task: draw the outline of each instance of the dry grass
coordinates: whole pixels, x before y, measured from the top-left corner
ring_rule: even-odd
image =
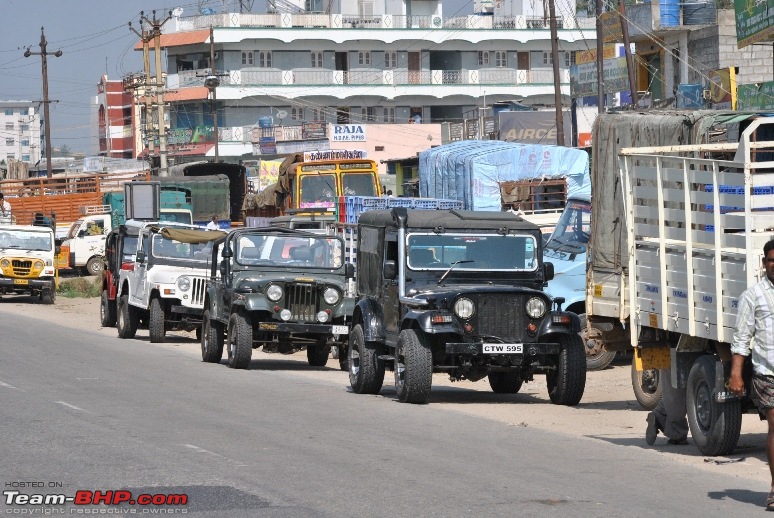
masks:
[[[101,294],[101,286],[100,277],[94,276],[79,277],[64,279],[60,278],[59,285],[57,289],[57,294],[64,297],[71,298],[84,298],[99,297]]]

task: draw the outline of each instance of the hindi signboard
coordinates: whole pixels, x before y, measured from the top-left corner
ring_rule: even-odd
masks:
[[[737,39],[737,44],[740,49],[751,44],[763,41],[770,41],[774,35],[774,6],[771,5],[771,0],[734,0],[735,15]]]

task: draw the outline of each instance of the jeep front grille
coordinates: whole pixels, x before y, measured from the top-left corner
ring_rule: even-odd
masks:
[[[286,307],[290,310],[292,315],[291,319],[295,321],[300,321],[315,322],[318,309],[318,301],[317,290],[314,285],[308,284],[298,284],[290,283],[286,285]]]
[[[525,332],[525,302],[523,297],[517,295],[503,294],[484,294],[479,296],[476,306],[476,317],[477,323],[475,327],[477,335],[497,337],[506,341],[523,342],[529,341]]]
[[[13,259],[12,262],[13,271],[15,276],[24,277],[29,276],[32,265],[32,261],[28,260],[21,260]]]
[[[203,307],[206,290],[206,279],[197,277],[192,277],[191,302],[191,306]]]

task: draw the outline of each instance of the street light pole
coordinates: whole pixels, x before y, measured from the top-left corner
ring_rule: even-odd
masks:
[[[47,177],[52,178],[51,149],[50,127],[49,110],[49,104],[47,70],[47,42],[44,33],[44,28],[41,26],[41,39],[39,45],[42,51],[38,52],[31,52],[29,46],[24,53],[24,57],[29,57],[32,55],[40,55],[42,60],[43,95],[44,113],[46,157],[47,163]],[[63,54],[61,50],[57,50],[53,55],[58,58]]]

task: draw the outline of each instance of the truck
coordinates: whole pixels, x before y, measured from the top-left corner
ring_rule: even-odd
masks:
[[[232,222],[236,224],[244,223],[243,205],[247,190],[247,168],[241,164],[223,162],[198,161],[186,163],[176,164],[169,168],[169,176],[156,178],[162,182],[162,190],[177,188],[186,189],[190,191],[194,215],[194,223],[200,225],[206,225],[214,214],[218,217],[221,228],[229,228]]]
[[[579,335],[580,327],[578,315],[561,309],[561,299],[552,300],[543,290],[553,276],[553,265],[543,260],[540,227],[508,212],[449,210],[418,210],[395,208],[362,212],[357,222],[357,297],[346,352],[350,384],[356,394],[379,394],[386,370],[392,370],[399,402],[422,404],[429,400],[433,373],[447,373],[452,381],[487,379],[494,393],[514,394],[537,375],[545,375],[552,404],[577,406],[585,389],[586,374],[585,351]]]
[[[608,334],[602,335],[613,344],[629,343],[634,346],[633,372],[670,367],[671,379],[659,380],[686,389],[687,420],[696,446],[703,455],[725,455],[735,450],[740,434],[742,413],[759,411],[749,393],[751,366],[748,359],[745,366],[747,392],[743,398],[731,395],[724,386],[730,371],[730,344],[734,330],[738,300],[743,291],[766,274],[762,268],[762,245],[774,237],[774,175],[769,168],[774,151],[774,120],[749,114],[696,112],[680,115],[681,125],[669,125],[669,116],[651,116],[650,120],[628,121],[603,117],[594,123],[607,135],[636,135],[632,128],[644,129],[643,124],[662,123],[663,139],[682,137],[682,145],[630,146],[627,137],[618,151],[617,181],[608,177],[604,193],[594,199],[608,201],[592,208],[605,224],[593,227],[591,253],[614,252],[606,258],[621,261],[617,269],[604,268],[605,256],[596,256],[589,271],[587,296],[591,307],[590,321]],[[707,137],[725,134],[730,142],[708,143]],[[600,239],[613,245],[594,251]],[[617,201],[612,195],[620,189]]]
[[[12,294],[25,294],[36,296],[46,304],[55,304],[58,277],[55,262],[56,248],[54,231],[50,226],[0,224],[0,296]]]

